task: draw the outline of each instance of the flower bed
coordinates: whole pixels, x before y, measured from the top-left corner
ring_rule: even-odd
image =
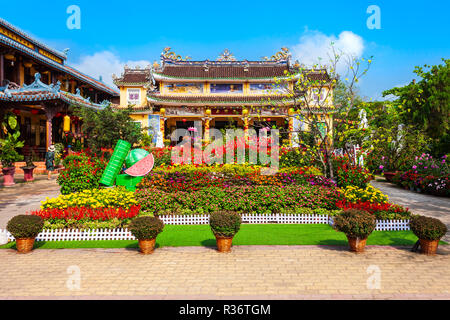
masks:
[[[133,192],[129,191],[122,187],[115,187],[117,188],[105,189],[101,189],[85,190],[80,192],[63,195],[51,199],[47,197],[45,201],[42,201],[41,209],[52,209],[56,208],[59,209],[75,207],[92,208],[121,208],[128,209],[132,206],[138,203]]]
[[[404,208],[401,206],[389,203],[376,203],[368,201],[360,201],[352,202],[345,200],[341,200],[336,203],[337,207],[343,210],[350,209],[357,209],[367,211],[375,215],[376,218],[381,220],[398,219],[408,219],[411,215],[408,208]]]
[[[141,206],[135,205],[128,209],[120,208],[94,208],[84,207],[54,208],[35,211],[30,214],[38,216],[44,219],[44,229],[101,229],[106,228],[110,229],[126,227],[131,220],[139,214]]]
[[[213,166],[209,167],[203,166],[186,166],[162,168],[157,168],[143,179],[137,188],[143,189],[148,188],[156,188],[167,192],[186,191],[197,191],[203,188],[216,187],[227,188],[231,186],[258,186],[271,185],[280,187],[294,185],[320,185],[330,187],[335,187],[334,182],[320,175],[320,171],[314,167],[294,168],[288,168],[282,169],[273,175],[267,175],[261,174],[261,166],[230,165],[225,165],[221,166]]]
[[[170,193],[158,189],[150,188],[138,190],[136,194],[136,198],[141,205],[143,212],[162,215],[167,214],[202,214],[216,211],[225,210],[254,214],[287,213],[295,213],[302,207],[317,209],[337,209],[336,204],[337,201],[343,199],[342,194],[335,188],[330,188],[318,186],[308,186],[289,186],[285,187],[271,186],[235,186],[226,188],[210,187],[195,191],[188,192],[180,191]]]
[[[416,157],[414,162],[409,170],[402,172],[397,172],[392,182],[407,189],[414,191],[422,192],[440,196],[450,196],[450,167],[447,161],[447,155],[437,160],[428,154],[423,154],[420,156]]]

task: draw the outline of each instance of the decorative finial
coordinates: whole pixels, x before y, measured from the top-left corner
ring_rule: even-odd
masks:
[[[225,49],[221,55],[217,58],[217,61],[236,61],[236,59],[234,55],[227,49]]]

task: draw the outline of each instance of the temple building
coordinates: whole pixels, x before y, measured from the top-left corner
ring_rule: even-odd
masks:
[[[0,116],[3,117],[4,112],[12,111],[18,116],[21,133],[21,139],[25,140],[25,147],[18,151],[25,155],[33,155],[34,160],[42,159],[48,146],[62,141],[64,137],[63,126],[64,117],[70,116],[72,120],[70,124],[72,133],[80,135],[81,122],[70,114],[69,107],[74,104],[98,109],[103,108],[111,102],[119,102],[119,92],[102,82],[101,78],[98,80],[86,75],[66,64],[68,48],[61,52],[45,45],[6,21],[0,18]]]
[[[227,49],[214,61],[192,61],[188,58],[183,58],[166,48],[161,55],[161,61],[143,69],[126,67],[121,77],[113,76],[114,82],[120,89],[120,107],[124,108],[131,105],[133,109],[132,118],[153,135],[155,142],[162,137],[167,141],[172,131],[178,128],[189,128],[200,126],[207,140],[209,127],[219,129],[233,127],[243,129],[269,127],[284,128],[287,133],[282,139],[292,142],[293,132],[300,130],[307,130],[301,109],[302,99],[294,94],[294,83],[298,77],[289,78],[286,74],[293,74],[299,63],[292,65],[289,51],[285,48],[270,58],[265,58],[260,61],[238,61]],[[309,77],[315,77],[322,80],[321,96],[327,96],[327,102],[330,107],[318,111],[324,122],[331,123],[332,82],[324,69],[307,73]],[[314,95],[315,88],[310,88],[310,92],[305,93]]]

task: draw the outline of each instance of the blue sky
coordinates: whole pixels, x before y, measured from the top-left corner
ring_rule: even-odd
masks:
[[[60,50],[70,47],[69,60],[70,64],[97,78],[101,75],[109,83],[111,73],[119,74],[125,63],[143,65],[158,60],[163,48],[169,46],[178,54],[191,57],[195,60],[214,59],[227,47],[239,59],[255,60],[273,54],[284,46],[290,48],[294,58],[307,63],[318,55],[322,57],[330,41],[335,41],[344,49],[363,57],[374,56],[372,68],[360,84],[362,95],[368,98],[379,99],[383,90],[408,83],[414,78],[413,70],[415,65],[438,64],[441,58],[450,58],[450,28],[448,23],[449,1],[363,1],[262,1],[167,1],[108,1],[82,0],[36,1],[22,0],[19,5],[11,0],[2,4],[0,16],[49,45]],[[66,21],[69,16],[66,12],[68,5],[78,5],[81,10],[81,30],[69,30],[66,26]],[[377,5],[381,11],[381,29],[368,30],[366,22],[370,15],[366,11],[369,5]]]

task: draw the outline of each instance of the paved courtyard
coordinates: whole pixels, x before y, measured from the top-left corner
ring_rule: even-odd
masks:
[[[46,175],[36,175],[36,181],[28,183],[18,182],[23,180],[23,175],[16,175],[15,179],[16,181],[16,185],[9,187],[0,186],[0,229],[4,229],[8,221],[15,215],[24,214],[29,211],[38,210],[41,204],[41,201],[45,199],[45,197],[55,197],[59,195],[59,186],[56,181],[56,175],[52,175],[52,179],[48,181]],[[3,184],[3,177],[0,177],[0,184]]]
[[[279,299],[341,299],[353,298],[370,299],[420,299],[425,298],[450,299],[450,249],[442,247],[437,256],[431,257],[411,252],[405,248],[381,247],[371,246],[364,254],[353,254],[344,248],[309,246],[238,246],[229,254],[220,254],[211,248],[195,247],[157,249],[153,255],[146,256],[139,254],[137,250],[117,249],[102,250],[92,249],[36,250],[26,255],[21,255],[12,250],[0,250],[0,264],[3,271],[0,277],[0,298],[66,298],[70,296],[81,298],[106,298],[116,297],[134,299]]]

